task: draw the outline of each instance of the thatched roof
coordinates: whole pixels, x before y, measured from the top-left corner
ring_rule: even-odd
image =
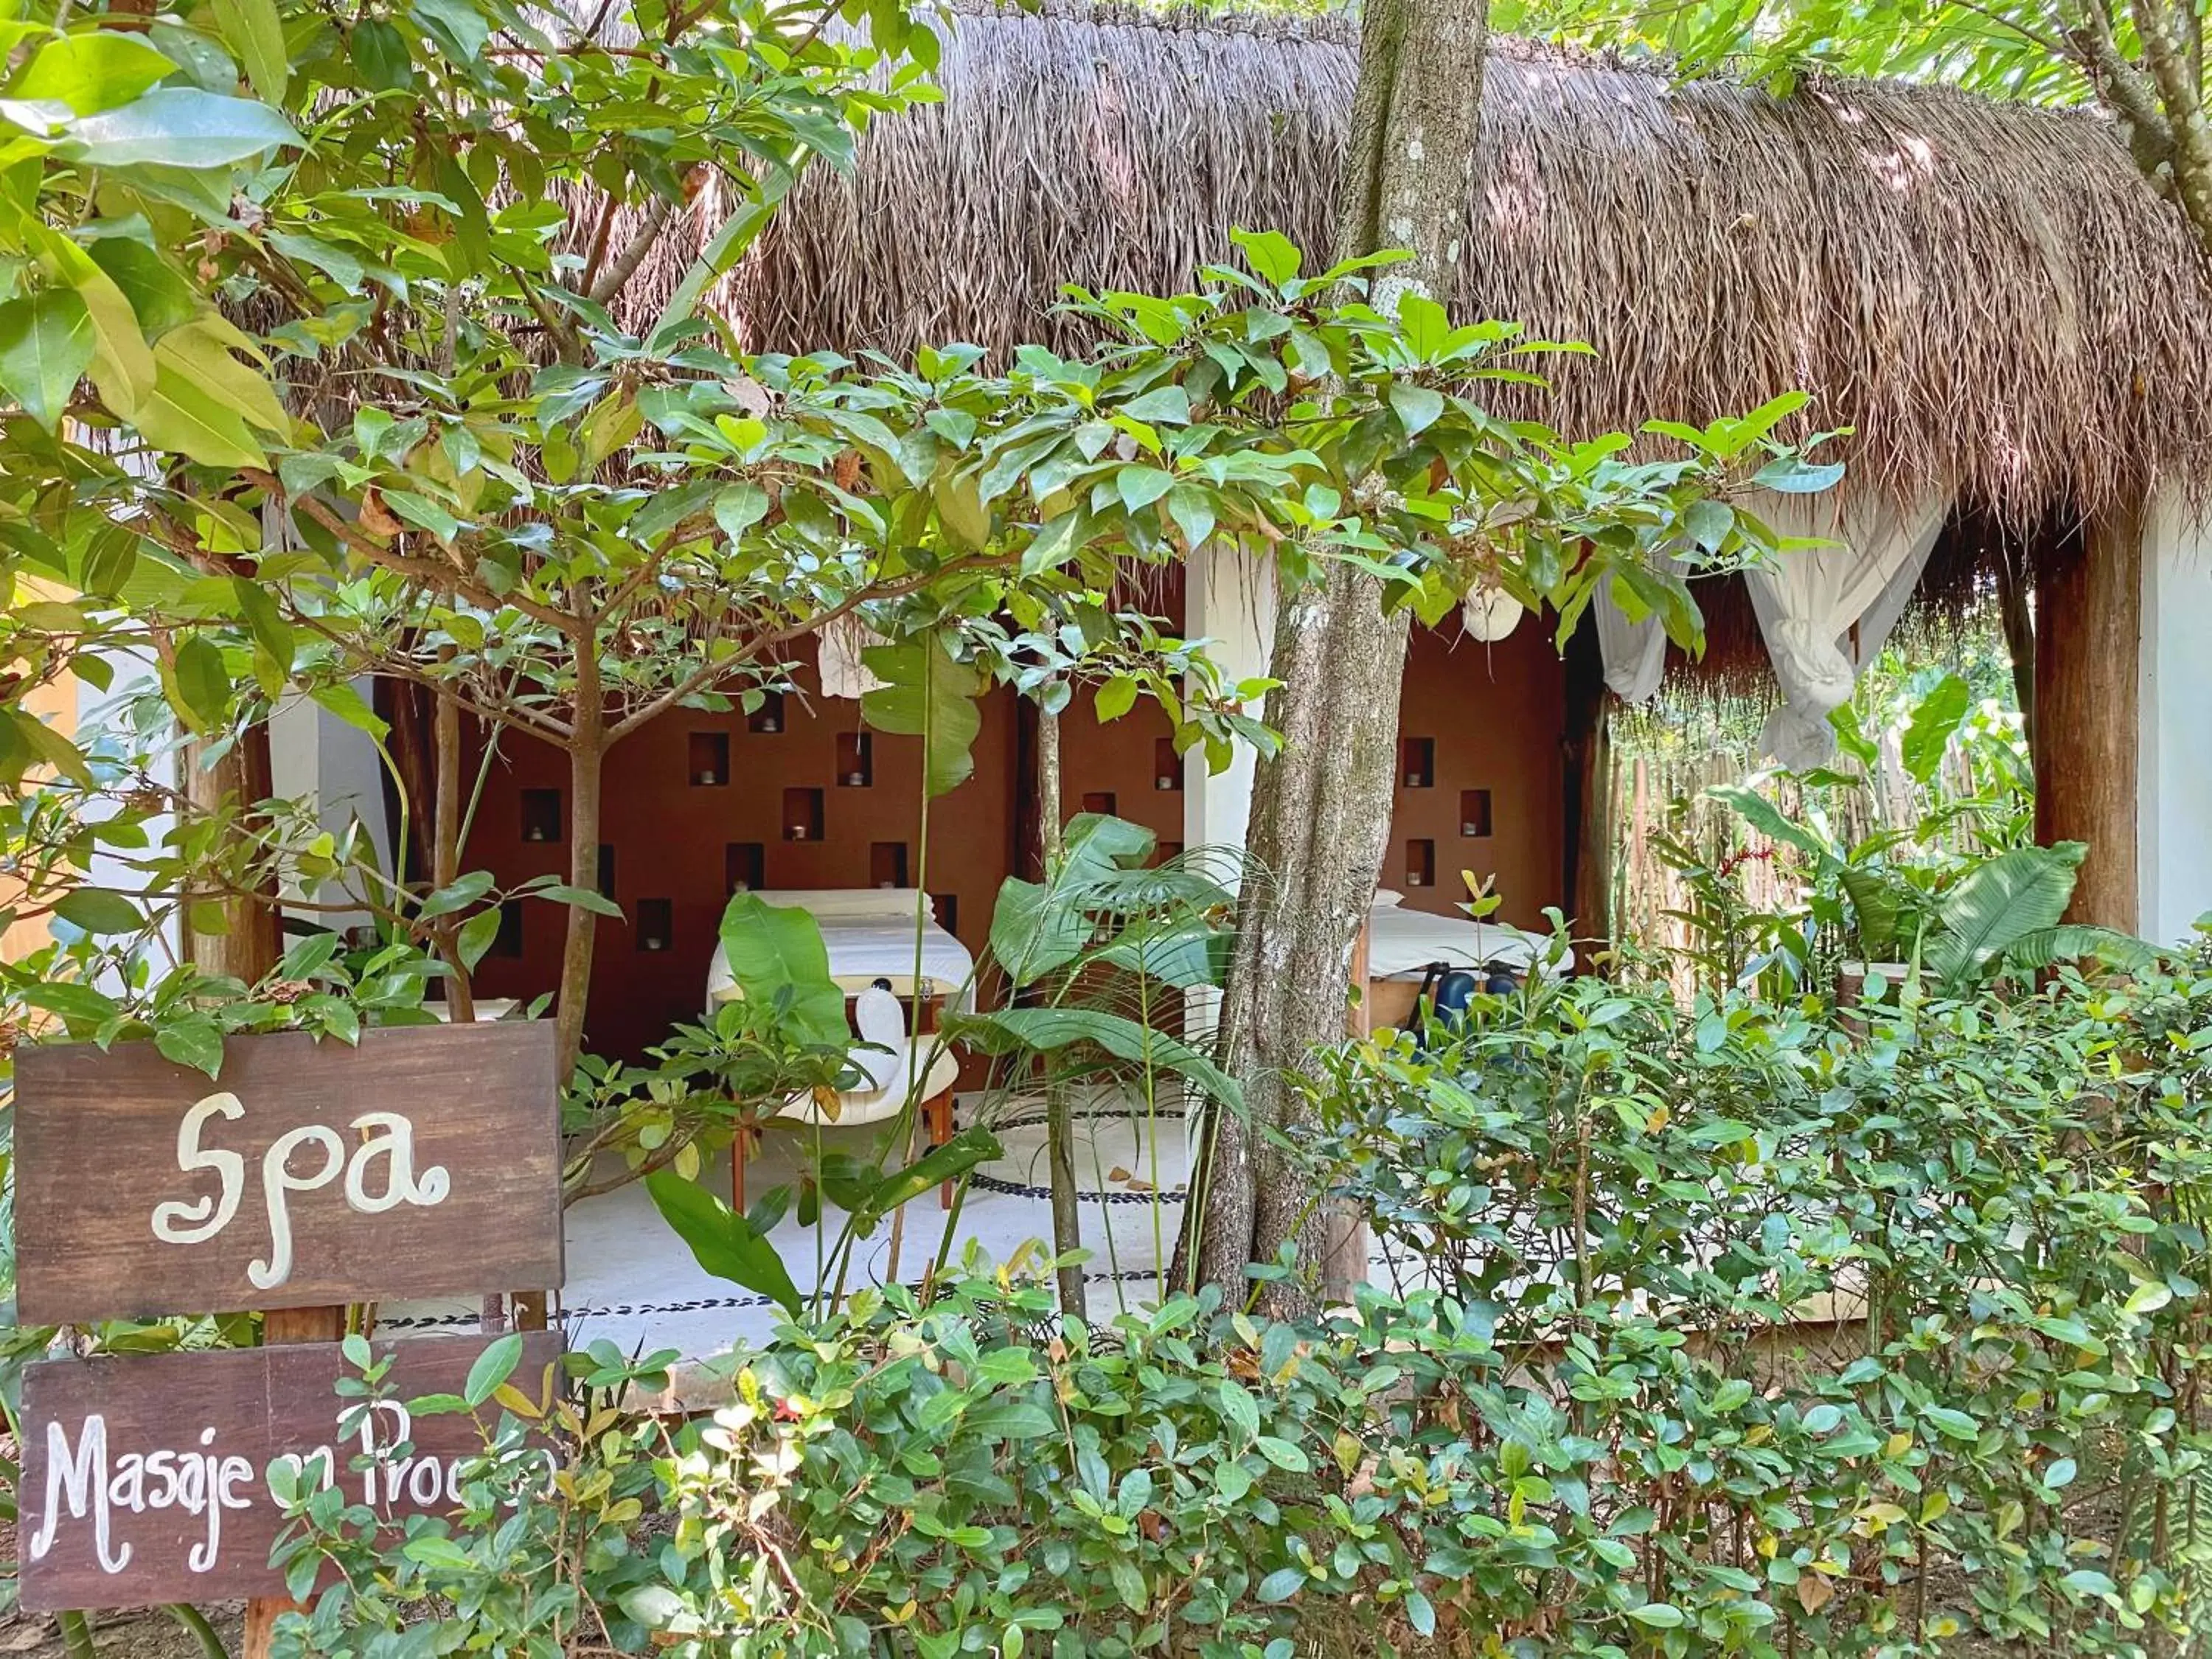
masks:
[[[1492,53],[1467,308],[1596,346],[1596,360],[1565,360],[1544,416],[1571,433],[1739,412],[1791,387],[1812,391],[1819,424],[1856,427],[1848,455],[1861,477],[1894,485],[1936,481],[2012,518],[2097,508],[2156,475],[2212,479],[2212,282],[2171,210],[2150,196],[2110,127],[2090,115],[1996,105],[1940,88],[1816,81],[1784,100],[1724,82],[1672,86],[1659,74],[1504,42]],[[1051,314],[1062,283],[1176,291],[1200,263],[1226,257],[1231,227],[1277,227],[1316,254],[1326,249],[1358,50],[1346,21],[1084,9],[1053,0],[1043,15],[969,9],[944,31],[943,102],[874,124],[852,177],[817,169],[800,187],[730,295],[750,344],[772,350],[871,347],[901,355],[926,342],[1074,343],[1071,323]]]

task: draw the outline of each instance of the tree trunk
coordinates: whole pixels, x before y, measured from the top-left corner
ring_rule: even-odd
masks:
[[[574,720],[569,741],[570,799],[568,826],[569,854],[568,884],[582,892],[597,890],[603,764],[607,741],[598,665],[589,648],[579,653]],[[556,997],[556,1076],[565,1087],[581,1054],[592,974],[596,915],[591,909],[572,902],[568,907],[561,975]]]
[[[1046,1097],[1050,1205],[1054,1255],[1064,1257],[1081,1249],[1079,1189],[1077,1175],[1072,1104],[1066,1088],[1048,1079]],[[1041,879],[1048,884],[1054,878],[1062,856],[1064,814],[1059,715],[1040,708],[1036,721],[1036,790]],[[1055,1270],[1060,1302],[1064,1316],[1088,1318],[1084,1270],[1080,1263],[1065,1262]]]
[[[2130,512],[2093,520],[2083,538],[2043,550],[2037,571],[2034,689],[2036,830],[2038,842],[2080,841],[2088,848],[2066,920],[2134,932],[2138,925],[2137,778],[2142,550],[2139,519]]]
[[[277,896],[274,892],[216,899],[222,918],[222,933],[195,933],[187,920],[181,931],[185,957],[205,973],[234,977],[251,988],[273,970],[283,952]],[[233,803],[243,823],[251,823],[273,792],[270,731],[265,722],[249,726],[213,763],[204,766],[202,747],[198,742],[186,743],[179,756],[180,792],[196,811],[213,813]]]
[[[433,890],[443,890],[459,875],[460,832],[463,804],[460,708],[457,695],[442,686],[436,693],[434,752],[434,756],[433,859]],[[451,1020],[455,1024],[472,1023],[475,1018],[469,971],[460,955],[457,926],[449,921],[441,924],[436,935],[439,950],[447,964],[447,997]]]
[[[1318,585],[1284,596],[1278,616],[1267,718],[1285,738],[1283,752],[1256,772],[1249,846],[1255,866],[1240,903],[1239,936],[1222,1007],[1221,1054],[1244,1092],[1245,1116],[1216,1111],[1209,1120],[1178,1274],[1239,1289],[1248,1267],[1296,1246],[1304,1276],[1276,1281],[1267,1297],[1270,1312],[1291,1315],[1311,1305],[1315,1277],[1330,1254],[1323,1206],[1265,1134],[1263,1125],[1294,1133],[1305,1110],[1291,1080],[1316,1048],[1344,1037],[1353,947],[1378,880],[1393,812],[1398,708],[1408,635],[1405,613],[1383,614],[1376,580],[1334,564]],[[1370,301],[1388,315],[1408,290],[1452,300],[1467,246],[1487,19],[1483,0],[1373,0],[1366,9],[1336,252],[1340,259],[1385,248],[1407,247],[1413,258],[1376,273]]]

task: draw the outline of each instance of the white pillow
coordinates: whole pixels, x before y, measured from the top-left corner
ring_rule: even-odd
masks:
[[[1398,907],[1401,902],[1403,895],[1396,890],[1377,890],[1374,896],[1371,908],[1379,909]]]
[[[933,902],[927,896],[910,889],[861,888],[826,890],[757,890],[754,896],[774,907],[805,908],[819,920],[882,920],[912,921],[918,904],[927,908]]]

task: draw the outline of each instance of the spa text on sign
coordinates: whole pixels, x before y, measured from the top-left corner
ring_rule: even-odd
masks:
[[[258,1290],[270,1291],[286,1283],[293,1267],[292,1231],[289,1194],[327,1188],[343,1172],[344,1203],[357,1215],[380,1214],[404,1202],[427,1207],[444,1200],[452,1188],[447,1171],[439,1165],[415,1171],[414,1124],[397,1112],[368,1112],[351,1121],[360,1136],[349,1158],[345,1139],[326,1124],[314,1123],[295,1127],[270,1142],[260,1159],[258,1188],[266,1214],[267,1254],[246,1265],[247,1278]],[[202,1144],[210,1120],[240,1120],[246,1110],[236,1095],[223,1091],[209,1097],[187,1110],[178,1131],[177,1164],[185,1174],[209,1171],[218,1182],[218,1192],[189,1200],[157,1203],[151,1218],[155,1237],[171,1244],[195,1245],[218,1238],[238,1215],[247,1178],[246,1159],[240,1152]],[[316,1168],[294,1168],[295,1154],[304,1150]],[[381,1188],[370,1191],[370,1176],[381,1166]]]
[[[520,1023],[372,1030],[356,1048],[293,1032],[231,1039],[218,1078],[167,1061],[150,1044],[34,1046],[17,1056],[18,1310],[25,1323],[47,1324],[476,1293],[489,1286],[557,1285],[562,1280],[558,1103],[550,1024]]]

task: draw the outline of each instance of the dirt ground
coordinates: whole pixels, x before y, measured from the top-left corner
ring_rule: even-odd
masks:
[[[102,1659],[204,1659],[198,1639],[166,1611],[119,1612],[93,1615],[92,1628],[95,1650]],[[12,1607],[0,1620],[0,1659],[64,1659],[65,1647],[52,1618]],[[242,1634],[242,1603],[212,1604],[202,1609],[234,1656],[239,1652]],[[0,1522],[0,1561],[11,1565],[18,1559],[15,1527]]]
[[[93,1626],[94,1643],[101,1659],[204,1659],[198,1639],[165,1612],[95,1614]],[[63,1659],[65,1648],[51,1617],[17,1611],[0,1620],[0,1659]],[[241,1633],[242,1609],[238,1604],[212,1606],[204,1609],[231,1653],[238,1654]]]

